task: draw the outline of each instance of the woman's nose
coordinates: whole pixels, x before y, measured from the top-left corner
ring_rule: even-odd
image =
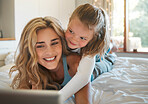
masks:
[[[51,47],[47,47],[45,50],[45,53],[52,54],[54,51],[55,50]]]

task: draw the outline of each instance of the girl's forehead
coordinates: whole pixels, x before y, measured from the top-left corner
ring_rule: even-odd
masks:
[[[75,34],[85,35],[86,36],[93,35],[93,29],[89,29],[87,25],[83,23],[77,18],[73,18],[70,22],[68,26]]]

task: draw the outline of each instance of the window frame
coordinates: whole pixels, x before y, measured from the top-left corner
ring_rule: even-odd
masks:
[[[128,40],[129,36],[129,26],[130,28],[129,23],[129,12],[128,8],[129,4],[128,5],[128,0],[124,0],[124,41],[123,46],[124,44],[123,48],[123,52],[130,53],[141,53],[148,54],[148,52],[139,52],[127,51]]]

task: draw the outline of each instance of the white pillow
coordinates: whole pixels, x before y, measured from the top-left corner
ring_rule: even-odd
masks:
[[[5,65],[12,64],[14,63],[14,56],[15,52],[9,52],[4,61],[5,61]]]

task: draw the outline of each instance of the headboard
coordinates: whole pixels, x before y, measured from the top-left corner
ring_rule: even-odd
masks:
[[[5,65],[4,61],[8,53],[2,53],[4,54],[0,54],[0,67],[4,65]]]
[[[8,64],[14,63],[14,60],[15,52],[7,52],[5,53],[0,53],[0,67]]]

